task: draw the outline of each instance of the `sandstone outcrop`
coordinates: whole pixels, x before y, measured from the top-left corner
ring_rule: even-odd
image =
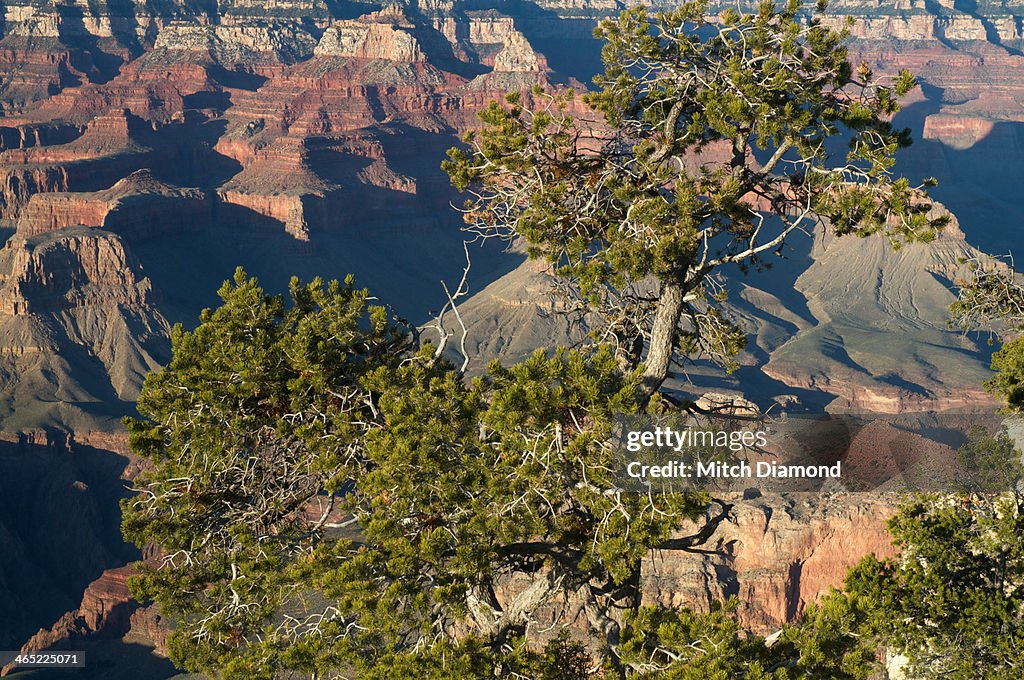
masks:
[[[324,56],[363,59],[380,59],[402,62],[413,62],[424,61],[426,57],[414,34],[415,27],[398,6],[392,5],[379,12],[372,13],[355,20],[338,22],[326,30],[314,51],[316,56]]]
[[[282,224],[285,231],[300,240],[308,240],[310,223],[322,224],[325,215],[323,204],[325,197],[337,187],[317,176],[309,166],[308,151],[302,138],[282,136],[275,139],[271,144],[257,152],[242,172],[235,176],[218,190],[218,197],[224,205],[237,206]],[[239,219],[246,221],[245,213],[241,213]]]
[[[896,510],[900,499],[894,494],[811,494],[761,495],[752,490],[744,496],[726,499],[733,505],[729,519],[720,524],[711,541],[702,547],[709,555],[656,550],[640,563],[643,604],[706,611],[732,597],[738,600],[737,617],[743,629],[765,635],[778,631],[785,623],[796,621],[807,607],[842,582],[849,569],[870,553],[882,559],[897,553],[886,525]],[[572,595],[567,602],[551,603],[537,612],[536,620],[556,624],[566,613],[579,612],[580,602]],[[497,587],[498,600],[507,601],[530,585],[534,576],[519,574]]]
[[[504,16],[493,11],[469,13],[469,30],[466,42],[474,52],[479,62],[493,67],[495,72],[544,71],[548,65],[534,50],[527,39],[515,26],[515,21],[512,17]]]
[[[293,63],[308,57],[317,43],[317,37],[299,22],[273,22],[262,25],[198,25],[192,21],[179,21],[169,24],[160,31],[154,44],[150,59],[154,61],[208,60],[219,64],[253,66]]]
[[[5,248],[10,270],[4,282],[3,305],[0,312],[15,316],[95,305],[145,305],[150,283],[136,276],[137,263],[133,261],[118,238],[112,234],[84,229],[70,229],[62,232],[31,239],[15,239]]]
[[[535,72],[544,70],[544,65],[523,34],[513,29],[508,35],[501,50],[494,56],[494,71],[499,72]]]
[[[644,564],[645,599],[668,606],[684,606],[706,611],[712,602],[735,596],[740,600],[739,618],[745,627],[766,635],[799,616],[805,606],[841,583],[848,569],[870,552],[884,558],[895,553],[885,523],[895,510],[897,498],[856,494],[833,497],[799,494],[790,496],[765,496],[736,502],[732,521],[721,524],[711,548],[722,552],[717,557],[660,553]]]
[[[111,410],[104,400],[127,401],[136,398],[144,374],[160,365],[165,355],[168,324],[150,303],[151,282],[141,274],[139,264],[116,234],[98,228],[72,227],[28,237],[14,236],[0,252],[0,375],[0,390],[11,398],[1,415],[9,428],[61,424],[89,430],[88,422],[116,421],[117,411],[128,412],[127,408]]]
[[[32,195],[17,220],[17,234],[27,237],[75,226],[101,227],[135,239],[154,235],[181,232],[189,225],[202,224],[209,221],[210,206],[205,195],[199,190],[178,188],[156,180],[147,168],[134,172],[105,190],[94,192],[46,192]]]
[[[966,115],[933,114],[926,117],[922,133],[922,139],[938,141],[951,148],[960,150],[969,148],[992,133],[995,127],[995,121]]]
[[[126,583],[134,567],[130,565],[106,571],[86,588],[81,603],[77,609],[67,612],[50,629],[41,629],[20,648],[21,653],[28,654],[48,650],[67,648],[67,644],[86,639],[121,639],[130,632],[132,619],[139,606],[131,599]],[[0,669],[1,676],[13,668]]]
[[[0,126],[0,151],[11,149],[23,149],[28,147],[57,145],[71,142],[82,134],[82,129],[75,125],[54,122],[13,126]]]
[[[70,142],[51,146],[41,145],[2,151],[0,157],[0,217],[14,219],[33,195],[74,190],[100,189],[104,183],[109,186],[120,180],[140,165],[155,159],[147,145],[151,139],[152,127],[126,110],[112,110],[90,121],[83,134]]]

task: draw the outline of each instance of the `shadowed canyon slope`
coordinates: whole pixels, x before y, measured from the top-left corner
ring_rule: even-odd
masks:
[[[444,299],[439,280],[459,273],[462,243],[439,161],[484,104],[506,92],[546,82],[546,64],[509,17],[490,11],[457,11],[448,5],[416,10],[299,3],[221,3],[217,11],[201,3],[87,3],[54,7],[43,3],[6,6],[3,43],[11,56],[0,133],[0,216],[13,230],[2,252],[0,393],[7,397],[0,411],[3,428],[107,429],[130,408],[145,373],[167,358],[166,335],[171,322],[190,322],[237,263],[264,277],[270,287],[282,287],[290,275],[340,277],[350,272],[416,322]],[[512,267],[516,258],[483,251],[476,270],[490,278]]]
[[[154,613],[127,602],[120,566],[136,556],[117,539],[115,513],[127,459],[33,443],[118,429],[118,417],[131,412],[145,373],[168,360],[167,332],[173,323],[193,324],[200,309],[216,303],[215,291],[239,263],[271,289],[283,289],[290,275],[340,277],[349,273],[414,323],[424,323],[445,301],[440,281],[457,282],[463,267],[462,235],[440,160],[490,100],[537,84],[581,87],[599,67],[599,46],[590,36],[595,21],[623,7],[609,0],[413,0],[399,5],[315,0],[6,0],[0,2],[0,362],[0,430],[25,433],[19,445],[0,449],[1,479],[20,480],[0,511],[0,542],[8,558],[0,569],[0,601],[11,604],[0,617],[6,648],[96,637],[161,642]],[[845,1],[831,6],[837,17],[854,16],[852,57],[883,73],[910,67],[923,80],[896,121],[911,128],[917,142],[901,154],[898,168],[914,181],[933,175],[941,181],[934,194],[958,219],[936,243],[892,252],[875,240],[795,238],[771,269],[738,280],[730,292],[731,307],[751,336],[738,373],[728,377],[699,364],[689,370],[702,389],[741,391],[765,403],[791,395],[807,407],[892,412],[991,406],[980,390],[988,359],[985,343],[947,330],[945,320],[961,258],[1006,250],[1019,241],[1024,220],[1024,2]],[[845,506],[810,500],[753,500],[721,536],[724,558],[648,565],[652,598],[700,605],[711,595],[738,594],[756,603],[742,614],[749,625],[765,630],[798,613],[865,551],[889,549],[882,523],[892,507],[884,502]],[[547,301],[545,274],[517,254],[473,246],[470,297],[462,307],[475,367],[490,358],[514,359],[578,333]],[[59,524],[53,504],[74,518],[81,558],[66,565],[30,534]],[[53,595],[33,605],[24,594],[40,588]]]

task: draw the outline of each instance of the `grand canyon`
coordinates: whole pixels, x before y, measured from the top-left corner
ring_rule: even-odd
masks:
[[[119,418],[132,413],[144,376],[169,360],[169,328],[194,325],[201,309],[216,304],[216,289],[240,264],[272,290],[283,290],[290,276],[340,278],[349,273],[413,324],[425,324],[446,301],[441,281],[458,282],[465,262],[455,193],[439,163],[490,101],[534,87],[584,89],[600,67],[600,45],[591,35],[595,22],[625,7],[609,0],[413,0],[390,4],[327,0],[4,0],[0,9],[0,405],[0,649],[86,648],[96,653],[83,677],[172,677],[176,672],[162,656],[167,624],[154,609],[132,601],[124,584],[132,562],[149,557],[122,544],[117,503],[139,465],[128,450]],[[991,350],[982,339],[947,327],[948,310],[966,258],[1007,253],[1020,238],[1024,212],[1024,1],[842,0],[828,9],[837,24],[852,16],[851,56],[885,74],[907,67],[920,78],[895,122],[911,129],[916,142],[898,156],[898,170],[912,179],[938,178],[934,196],[955,218],[935,242],[891,250],[882,242],[800,236],[771,269],[737,279],[729,304],[751,339],[732,375],[699,364],[675,382],[680,391],[741,395],[763,406],[893,414],[995,408],[982,387]],[[843,501],[815,498],[751,498],[716,538],[722,555],[650,564],[652,598],[699,606],[725,594],[743,594],[745,624],[765,633],[796,615],[863,554],[892,552],[884,525],[893,501],[875,497]],[[548,273],[516,251],[472,245],[469,296],[461,305],[473,369],[495,358],[511,361],[573,336],[545,295]]]

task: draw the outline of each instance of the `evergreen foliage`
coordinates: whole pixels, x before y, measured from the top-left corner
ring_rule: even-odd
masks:
[[[610,350],[540,352],[517,366],[494,365],[471,383],[427,346],[421,349],[352,283],[292,283],[289,305],[240,271],[221,290],[222,306],[204,313],[195,331],[174,330],[172,364],[147,378],[139,404],[144,419],[128,421],[132,447],[151,464],[135,481],[136,496],[123,502],[125,537],[156,552],[129,584],[137,598],[154,600],[176,626],[168,647],[180,667],[225,678],[276,678],[294,670],[320,677],[389,678],[784,678],[809,677],[858,645],[835,625],[821,625],[837,613],[815,615],[812,637],[791,626],[777,646],[741,632],[732,605],[703,614],[644,604],[640,565],[652,550],[699,550],[729,507],[702,494],[629,494],[617,489],[611,477],[611,414],[638,412],[641,375],[621,371]],[[540,613],[556,622],[550,637],[539,635]]]

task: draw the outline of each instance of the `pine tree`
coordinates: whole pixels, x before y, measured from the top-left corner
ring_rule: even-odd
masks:
[[[601,23],[594,34],[603,41],[604,72],[595,78],[597,90],[582,97],[588,109],[574,116],[572,92],[551,94],[536,90],[529,104],[516,94],[482,112],[483,129],[466,135],[467,148],[453,148],[444,167],[456,187],[469,194],[464,209],[467,230],[481,237],[525,242],[531,257],[546,258],[563,280],[562,292],[585,302],[601,316],[599,337],[616,345],[623,361],[645,362],[645,395],[654,393],[668,374],[673,357],[706,357],[730,367],[745,338],[722,308],[728,279],[752,267],[765,266],[790,235],[822,225],[835,235],[883,234],[894,244],[931,239],[948,218],[933,215],[924,189],[892,174],[895,152],[910,143],[909,131],[891,125],[900,97],[915,87],[914,77],[905,71],[886,85],[864,64],[855,71],[847,59],[846,35],[823,24],[824,1],[812,9],[792,0],[780,8],[765,0],[749,15],[730,9],[711,19],[707,2],[697,1],[651,16],[642,5]]]
[[[732,605],[703,614],[645,604],[640,563],[654,551],[700,551],[730,507],[701,493],[627,493],[612,479],[612,416],[639,412],[642,374],[622,371],[610,350],[538,352],[525,362],[507,367],[496,363],[471,383],[428,344],[421,348],[353,283],[291,283],[290,303],[270,295],[241,271],[220,290],[222,306],[204,312],[195,331],[173,330],[173,359],[168,367],[147,377],[139,403],[142,419],[128,421],[132,449],[151,464],[134,482],[135,495],[123,503],[125,537],[156,553],[129,584],[138,599],[154,601],[175,624],[169,645],[173,661],[186,670],[242,679],[287,677],[293,670],[317,677],[402,678],[763,678],[817,677],[807,671],[846,658],[862,661],[855,638],[844,638],[836,625],[787,629],[785,644],[771,646],[739,629]],[[538,634],[542,617],[562,633],[550,640]]]

